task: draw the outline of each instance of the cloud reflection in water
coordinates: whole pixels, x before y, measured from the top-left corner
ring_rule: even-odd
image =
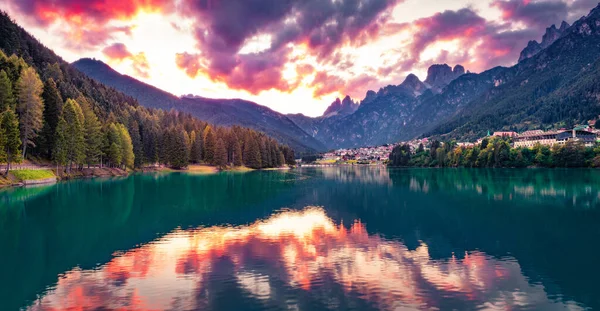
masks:
[[[356,220],[349,228],[337,224],[319,208],[310,207],[302,211],[284,211],[248,226],[199,228],[192,230],[177,230],[153,242],[123,253],[119,253],[108,263],[94,270],[73,269],[60,277],[55,287],[31,306],[29,310],[95,309],[158,310],[218,309],[225,305],[241,308],[256,306],[280,309],[363,309],[374,308],[387,310],[440,309],[517,309],[530,308],[550,310],[557,309],[580,309],[576,303],[557,301],[548,297],[542,285],[529,283],[515,258],[494,258],[482,252],[474,251],[437,261],[430,257],[427,245],[423,243],[414,250],[410,250],[400,241],[386,239],[378,235],[368,233],[364,224]]]

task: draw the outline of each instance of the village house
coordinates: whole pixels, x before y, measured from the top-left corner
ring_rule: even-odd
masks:
[[[556,144],[564,144],[569,141],[581,141],[587,146],[591,146],[596,143],[597,135],[596,133],[584,128],[576,128],[571,130],[559,130],[547,131],[537,130],[527,131],[515,137],[514,138],[514,147],[522,147],[531,148],[537,144],[549,146],[552,146]]]

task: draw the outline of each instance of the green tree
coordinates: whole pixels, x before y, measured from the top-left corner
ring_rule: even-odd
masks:
[[[267,168],[272,167],[270,152],[266,144],[266,142],[262,141],[259,138],[259,144],[261,159],[261,167],[263,168]]]
[[[6,158],[7,156],[5,148],[7,141],[7,139],[5,135],[4,130],[1,126],[0,128],[0,163],[4,163],[6,162]]]
[[[51,77],[44,84],[42,98],[44,103],[43,118],[43,125],[41,133],[41,146],[42,153],[46,155],[48,158],[52,158],[52,151],[56,140],[55,136],[56,130],[62,110],[63,101],[54,81]]]
[[[129,124],[128,130],[130,135],[133,146],[133,152],[135,156],[134,167],[141,167],[145,161],[144,157],[143,146],[142,140],[140,132],[140,127],[137,121],[133,120]]]
[[[43,91],[43,84],[40,79],[34,68],[28,67],[23,70],[17,82],[18,98],[17,112],[19,115],[22,146],[22,157],[25,158],[27,146],[35,147],[36,145],[34,141],[43,125],[42,117],[44,106],[43,101],[41,96]]]
[[[169,131],[171,132],[170,136],[173,138],[170,144],[170,149],[168,157],[170,165],[174,168],[179,169],[186,167],[189,163],[189,152],[187,143],[186,138],[187,134],[183,128],[173,128]]]
[[[285,156],[283,152],[281,151],[279,151],[278,154],[278,159],[277,164],[278,162],[278,167],[281,167],[285,165]]]
[[[0,70],[0,113],[1,113],[12,107],[14,103],[14,98],[11,80],[9,78],[5,70]]]
[[[7,109],[2,115],[1,125],[0,128],[2,129],[5,142],[3,147],[7,165],[6,168],[5,175],[7,175],[12,162],[20,162],[20,156],[19,149],[21,146],[20,134],[19,127],[19,123],[16,115],[12,109]]]
[[[99,161],[102,153],[103,136],[101,130],[102,126],[96,115],[89,104],[86,100],[81,100],[82,102],[81,106],[84,118],[83,126],[85,146],[85,161],[87,162],[88,166]]]
[[[236,166],[243,166],[242,154],[242,150],[240,142],[237,140],[234,141],[233,153],[232,158],[233,156],[233,165]]]
[[[191,163],[199,163],[201,158],[201,148],[198,143],[198,136],[194,130],[193,129],[190,133],[190,152],[189,159]]]
[[[68,130],[68,126],[66,122],[63,117],[60,117],[57,125],[55,131],[55,142],[52,153],[52,158],[55,163],[57,167],[57,176],[58,174],[58,166],[66,166],[67,163],[69,143],[67,136]]]
[[[106,135],[107,137],[107,145],[108,149],[106,153],[109,161],[110,165],[114,167],[119,167],[122,163],[123,153],[121,145],[122,145],[121,138],[121,134],[119,128],[115,123],[111,123],[108,127]]]
[[[117,126],[120,138],[120,145],[122,154],[121,159],[122,159],[121,164],[127,168],[134,168],[135,159],[135,155],[133,149],[133,145],[131,137],[127,129],[124,125],[119,123]]]
[[[214,163],[215,150],[217,141],[213,130],[211,126],[207,126],[204,131],[203,134],[204,145],[203,154],[203,158],[206,163]]]
[[[258,169],[262,167],[260,149],[258,142],[254,139],[250,139],[245,142],[244,153],[244,159],[243,161],[245,165],[251,168]]]
[[[407,144],[401,144],[403,145],[398,145],[393,148],[390,157],[389,165],[392,166],[407,166],[409,163],[411,159],[411,155],[410,146]]]
[[[217,142],[215,150],[214,165],[220,168],[225,168],[227,164],[227,152],[224,141],[220,138]]]
[[[84,163],[85,157],[85,141],[83,125],[83,114],[79,105],[74,99],[68,99],[65,103],[63,111],[63,116],[66,126],[63,130],[65,131],[63,134],[66,140],[65,145],[66,162],[68,166],[69,172],[72,168],[72,165],[75,164],[79,165]]]

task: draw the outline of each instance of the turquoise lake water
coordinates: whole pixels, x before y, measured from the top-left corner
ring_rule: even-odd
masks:
[[[388,169],[384,167],[333,167],[208,175],[177,173],[137,174],[126,178],[82,180],[29,188],[0,190],[0,310],[415,310],[583,310],[600,308],[600,170]]]

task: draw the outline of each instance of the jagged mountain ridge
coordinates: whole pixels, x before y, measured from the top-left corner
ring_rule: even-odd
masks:
[[[498,77],[496,85],[465,105],[463,109],[451,118],[439,124],[424,135],[442,135],[448,138],[474,139],[488,130],[510,129],[519,131],[528,129],[566,127],[595,118],[600,114],[600,4],[586,16],[581,18],[566,29],[564,34],[549,46],[530,58],[524,60],[512,67],[504,69]]]
[[[453,68],[452,68],[446,64],[436,64],[429,67],[426,80],[424,82],[429,88],[438,93],[442,91],[442,89],[452,81],[462,75],[465,74],[465,70],[463,66],[457,65]]]
[[[409,74],[400,85],[389,85],[382,88],[377,92],[369,90],[354,113],[340,118],[311,118],[300,115],[290,115],[289,117],[308,133],[323,142],[327,142],[329,147],[333,148],[346,147],[356,147],[368,145],[375,145],[394,142],[403,136],[405,125],[413,116],[421,101],[432,98],[441,93],[455,79],[465,74],[465,68],[459,65],[453,68],[445,64],[436,64],[429,67],[427,79],[423,82],[413,74]]]
[[[555,25],[547,28],[545,34],[543,35],[541,43],[539,43],[535,40],[530,40],[526,48],[520,53],[519,62],[531,57],[538,53],[542,50],[548,47],[566,33],[566,31],[570,26],[567,22],[563,21],[561,24],[560,28],[557,29]]]
[[[420,94],[416,93],[412,96],[406,92],[399,92],[417,77],[412,77],[399,86],[388,86],[377,92],[369,91],[356,112],[344,118],[328,122],[312,123],[302,120],[300,127],[309,124],[316,139],[331,142],[333,147],[354,147],[408,140],[419,136],[442,135],[450,138],[475,140],[489,130],[513,129],[518,130],[566,125],[595,118],[600,114],[600,79],[598,75],[600,64],[600,37],[598,32],[600,28],[599,6],[591,11],[589,15],[570,25],[563,22],[558,30],[555,26],[549,27],[538,50],[511,67],[496,67],[477,74],[468,72],[452,79],[445,86],[436,88],[435,79],[426,79],[427,90]],[[442,71],[449,74],[450,66],[434,65],[429,72]]]
[[[349,115],[355,112],[359,108],[359,103],[354,102],[350,96],[346,96],[342,101],[338,98],[329,106],[323,114],[322,117],[326,118],[336,116],[344,116]]]
[[[103,62],[85,57],[71,64],[76,68],[99,82],[112,87],[136,99],[143,106],[168,110],[173,109],[188,113],[200,119],[216,125],[226,126],[237,125],[248,127],[265,133],[281,142],[290,146],[299,153],[310,153],[327,149],[324,145],[305,132],[286,116],[270,109],[252,102],[238,99],[211,99],[200,97],[178,97],[126,75],[122,75]]]
[[[353,114],[342,108],[344,101],[335,102],[324,116],[312,118],[297,114],[285,116],[306,134],[328,148],[351,147],[382,144],[411,139],[423,135],[441,135],[463,139],[474,139],[488,130],[511,129],[525,129],[584,119],[598,113],[597,104],[593,99],[598,93],[588,81],[595,81],[597,60],[600,55],[600,47],[596,33],[600,21],[597,7],[587,16],[570,26],[564,22],[559,29],[551,26],[539,44],[540,48],[530,55],[524,49],[522,61],[511,67],[496,67],[477,74],[466,72],[462,66],[433,65],[426,80],[421,82],[415,75],[409,75],[401,85],[390,85],[377,91],[369,91],[358,106],[352,106]],[[574,109],[565,105],[564,97],[588,103],[587,108],[577,103]],[[216,119],[229,120],[224,109]],[[233,99],[230,104],[234,106],[242,105],[246,101],[237,102]],[[553,115],[551,109],[562,111],[560,117]],[[208,113],[214,114],[220,107],[211,107]],[[572,92],[581,92],[585,94],[574,98]],[[552,97],[551,94],[562,94],[563,98]],[[246,126],[256,121],[250,118]],[[266,130],[272,130],[269,125],[265,125]]]

